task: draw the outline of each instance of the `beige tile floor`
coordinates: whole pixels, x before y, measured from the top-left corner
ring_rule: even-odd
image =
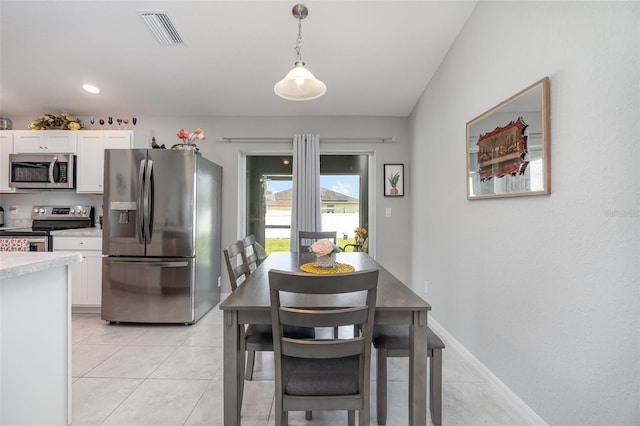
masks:
[[[222,314],[215,306],[207,315],[194,325],[111,325],[103,321],[95,314],[74,314],[72,319],[73,333],[72,389],[73,397],[73,425],[223,425],[223,413]],[[452,349],[446,348],[443,357],[443,425],[524,425],[528,423],[509,402],[490,386],[474,368]],[[274,425],[273,406],[274,393],[273,370],[273,357],[271,353],[259,353],[256,357],[254,381],[246,382],[242,413],[242,425]],[[406,358],[389,359],[388,426],[408,425],[407,401],[408,393],[407,383],[408,367]],[[327,425],[346,424],[346,412],[314,412],[314,420],[306,422],[303,413],[290,413],[290,425]],[[371,425],[376,425],[375,398],[373,393],[371,401]],[[372,372],[375,368],[375,355],[372,361]]]

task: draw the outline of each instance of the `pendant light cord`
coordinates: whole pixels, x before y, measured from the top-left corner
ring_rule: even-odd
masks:
[[[296,57],[296,63],[298,62],[302,62],[301,53],[301,44],[302,34],[301,36],[302,28],[302,18],[298,18],[298,34],[295,47],[294,46],[294,50]]]

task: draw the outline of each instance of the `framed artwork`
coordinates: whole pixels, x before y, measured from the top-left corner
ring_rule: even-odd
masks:
[[[550,194],[550,167],[549,154],[550,150],[549,111],[549,78],[545,77],[467,123],[466,130],[467,196],[469,200],[476,199]]]
[[[404,196],[404,164],[384,164],[384,197],[400,197]]]

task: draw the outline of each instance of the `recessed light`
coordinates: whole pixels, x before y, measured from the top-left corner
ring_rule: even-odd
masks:
[[[88,92],[93,94],[97,94],[100,93],[100,89],[90,84],[85,83],[85,84],[82,85],[83,89]]]

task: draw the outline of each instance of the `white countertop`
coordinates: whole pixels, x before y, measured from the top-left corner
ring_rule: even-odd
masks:
[[[0,252],[0,279],[5,279],[19,276],[63,266],[82,261],[82,255],[78,252]]]
[[[90,228],[81,228],[69,229],[63,230],[51,231],[51,235],[55,237],[65,236],[76,237],[80,236],[81,237],[93,237],[102,238],[102,229],[95,227]]]

